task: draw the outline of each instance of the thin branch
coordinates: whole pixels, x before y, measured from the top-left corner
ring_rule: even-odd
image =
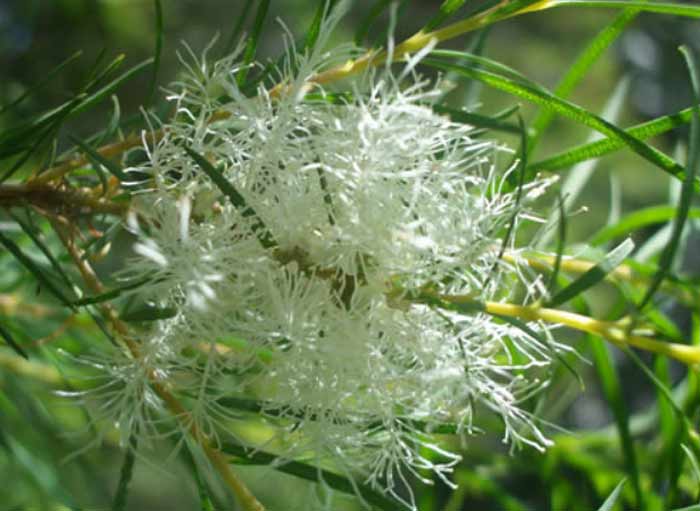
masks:
[[[397,45],[391,57],[392,61],[399,61],[423,49],[434,41],[439,43],[484,27],[493,23],[531,11],[539,10],[545,2],[536,2],[532,5],[511,12],[507,11],[509,0],[502,0],[498,4],[472,17],[452,24],[440,29],[429,32],[420,31]],[[367,68],[384,64],[389,56],[386,51],[373,49],[356,59],[317,74],[309,79],[308,85],[335,82],[358,73]],[[73,169],[86,165],[90,160],[83,154],[53,167],[37,175],[30,182],[44,184],[60,179]],[[141,136],[133,134],[122,141],[104,146],[96,150],[103,156],[107,158],[115,157],[132,148],[141,144]],[[280,82],[270,90],[270,97],[278,97],[285,91],[287,84]],[[230,114],[226,112],[215,112],[208,122],[227,118]],[[151,137],[154,144],[164,136],[164,131],[160,129],[152,132]]]
[[[121,216],[128,210],[128,203],[120,202],[115,202],[103,197],[94,197],[92,189],[77,189],[64,186],[53,186],[31,182],[27,184],[0,184],[0,207],[8,208],[15,206],[23,207],[29,205],[35,206],[47,211],[57,214],[65,215],[69,217],[99,213],[103,213]]]
[[[66,175],[70,171],[83,166],[89,163],[89,159],[84,154],[80,154],[74,158],[46,170],[45,172],[39,173],[28,181],[32,184],[46,184],[59,179]],[[121,141],[100,147],[97,151],[100,155],[106,158],[112,158],[120,155],[128,150],[141,145],[142,139],[140,134],[132,134]],[[164,133],[163,130],[156,130],[151,133],[149,137],[154,143],[161,139]]]
[[[674,358],[688,365],[700,364],[700,346],[688,345],[661,341],[644,336],[628,332],[628,325],[626,320],[614,321],[604,321],[568,311],[540,307],[536,305],[518,305],[509,303],[491,302],[478,302],[471,296],[430,295],[447,304],[480,306],[485,313],[516,318],[528,321],[542,321],[552,324],[560,324],[579,331],[589,333],[600,337],[618,346],[632,346],[640,349]]]
[[[158,381],[156,375],[150,371],[148,375],[152,388],[163,401],[171,412],[189,432],[192,437],[202,448],[207,457],[220,474],[245,511],[265,511],[264,507],[255,497],[245,484],[231,468],[223,453],[214,448],[208,438],[196,425],[190,418],[190,414],[170,392]],[[64,226],[55,220],[51,219],[52,225],[91,291],[97,294],[102,294],[106,290],[87,260],[83,256],[83,252],[74,242],[71,235]],[[128,325],[119,319],[117,311],[108,303],[104,302],[98,305],[102,313],[118,334],[135,360],[140,360],[140,348],[138,343],[130,334]]]

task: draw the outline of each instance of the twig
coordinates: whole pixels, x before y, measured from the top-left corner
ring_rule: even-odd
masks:
[[[71,217],[78,215],[88,215],[96,213],[103,213],[117,215],[123,215],[128,209],[128,203],[110,201],[106,198],[94,197],[91,189],[77,189],[64,186],[54,186],[33,182],[25,184],[0,184],[0,207],[26,206],[31,205],[57,214],[61,214]]]
[[[37,175],[28,181],[32,184],[47,184],[61,178],[72,170],[88,164],[89,160],[86,156],[81,154],[81,155],[55,166]],[[134,147],[140,145],[142,141],[140,135],[136,134],[132,134],[121,141],[100,147],[97,152],[105,158],[111,158],[117,156]],[[158,141],[162,134],[160,130],[152,133],[154,141]]]
[[[399,61],[411,54],[419,51],[434,41],[442,42],[486,26],[498,21],[516,16],[520,14],[545,8],[547,2],[542,1],[512,12],[499,12],[508,6],[508,0],[502,0],[498,4],[472,17],[449,25],[443,28],[429,32],[420,31],[396,46],[391,57],[392,61]],[[386,51],[370,50],[361,57],[317,74],[309,79],[308,85],[332,83],[358,73],[367,68],[385,63],[389,56]],[[87,157],[81,155],[49,169],[33,178],[30,182],[44,184],[59,179],[72,170],[88,163]],[[104,157],[111,158],[141,144],[141,138],[133,133],[123,141],[103,146],[97,150]],[[274,86],[270,91],[270,97],[279,97],[288,85],[282,82]],[[229,112],[214,112],[209,123],[229,117]],[[153,143],[161,139],[165,132],[161,129],[151,132]]]
[[[521,305],[488,301],[479,303],[471,296],[430,295],[448,304],[465,305],[481,305],[485,313],[516,318],[528,321],[542,321],[552,324],[560,324],[576,330],[599,336],[618,346],[631,346],[647,351],[672,357],[688,365],[700,364],[700,346],[688,345],[666,342],[639,335],[628,333],[628,326],[624,320],[614,322],[604,321],[567,311],[540,307],[536,305]]]
[[[207,457],[220,474],[222,478],[236,497],[245,511],[266,511],[262,505],[232,469],[222,453],[213,447],[206,435],[202,433],[193,421],[189,420],[190,415],[175,397],[158,381],[156,376],[153,372],[149,372],[148,376],[153,389],[166,405],[169,410],[189,432],[192,437],[202,448]],[[104,287],[89,263],[83,256],[82,250],[74,243],[70,234],[56,221],[51,219],[52,225],[80,272],[87,286],[96,294],[100,294],[105,291]],[[137,361],[140,357],[140,348],[136,340],[131,337],[128,326],[119,319],[117,311],[107,302],[99,304],[102,313],[118,334],[131,354]]]

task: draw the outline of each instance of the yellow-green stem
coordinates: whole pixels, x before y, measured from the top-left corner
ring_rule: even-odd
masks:
[[[489,9],[470,18],[456,22],[440,29],[429,32],[420,31],[396,46],[392,56],[393,60],[397,61],[424,48],[434,40],[440,42],[448,40],[489,25],[495,22],[526,13],[545,9],[553,6],[550,0],[544,0],[504,15],[497,12],[509,4],[509,0],[503,0]],[[310,79],[309,83],[321,84],[334,82],[360,72],[366,68],[384,63],[388,56],[386,51],[369,50],[365,55],[344,64],[320,73]],[[74,158],[51,168],[29,180],[32,184],[46,184],[61,178],[73,169],[86,165],[89,161],[87,157],[79,154]],[[122,141],[101,147],[97,151],[104,157],[111,158],[141,144],[141,137],[137,134],[133,134]],[[280,96],[285,89],[286,84],[280,83],[271,89],[270,93],[272,97]],[[162,137],[164,133],[162,129],[151,134],[154,143]],[[215,113],[210,121],[228,117],[228,113]]]
[[[485,313],[517,318],[528,321],[543,321],[553,324],[560,324],[579,331],[599,336],[619,346],[630,346],[651,352],[672,357],[688,365],[694,365],[700,363],[700,347],[696,346],[665,342],[638,335],[629,334],[625,326],[617,322],[604,321],[567,311],[536,306],[520,305],[496,302],[484,302]],[[439,296],[441,300],[451,303],[473,303],[474,298],[466,296]]]
[[[512,263],[525,260],[529,266],[541,271],[550,271],[555,267],[556,257],[548,254],[520,254],[516,256],[505,252],[503,259]],[[635,284],[648,285],[650,279],[642,275],[637,274],[630,266],[623,264],[610,271],[606,276],[606,280],[613,281],[625,281]],[[661,285],[661,289],[675,297],[687,306],[696,309],[700,307],[697,296],[693,293],[669,280],[665,280]],[[560,270],[565,273],[582,274],[593,268],[596,264],[595,262],[567,257],[560,260]]]
[[[391,57],[393,61],[400,61],[410,54],[414,54],[433,42],[439,43],[487,26],[495,22],[513,17],[528,12],[540,10],[548,7],[548,1],[544,0],[518,10],[505,14],[498,14],[509,2],[509,0],[502,0],[500,3],[470,18],[456,22],[440,29],[428,32],[420,31],[402,42],[395,47]],[[317,74],[310,79],[308,83],[319,84],[324,84],[338,81],[358,73],[371,66],[377,66],[386,62],[389,55],[386,51],[370,50],[361,57]],[[284,90],[285,84],[280,83],[271,90],[270,94],[274,97],[280,95]]]

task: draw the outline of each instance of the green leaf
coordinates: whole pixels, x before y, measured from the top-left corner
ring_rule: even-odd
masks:
[[[430,32],[440,25],[453,14],[463,6],[466,0],[444,0],[438,11],[426,24],[422,29],[422,32]]]
[[[576,6],[604,8],[635,8],[647,12],[697,18],[700,17],[700,7],[691,6],[683,4],[656,2],[649,2],[642,0],[545,0],[546,8],[572,6]]]
[[[0,241],[15,257],[36,279],[44,287],[49,291],[60,301],[65,305],[75,310],[72,303],[44,272],[34,261],[24,254],[18,246],[9,238],[0,232]]]
[[[445,302],[429,295],[424,295],[415,299],[417,303],[422,303],[447,310],[454,310],[467,315],[486,311],[486,304],[476,299],[457,302]]]
[[[88,141],[92,144],[99,145],[106,140],[114,136],[119,130],[121,122],[121,110],[117,95],[111,95],[112,105],[112,115],[108,124],[105,129],[89,138]]]
[[[474,58],[459,52],[436,51],[432,53],[438,56],[459,54],[462,59],[470,60],[479,65],[479,69],[462,65],[454,64],[444,60],[429,58],[424,59],[421,63],[446,71],[454,71],[465,76],[481,81],[495,88],[545,107],[610,137],[615,138],[648,161],[677,178],[685,179],[684,168],[668,156],[607,121],[577,105],[557,97],[540,86],[529,81],[525,82],[515,78],[520,74],[512,70],[506,75],[484,70],[484,58]],[[493,69],[506,66],[494,63],[490,63],[489,68]]]
[[[658,270],[644,297],[636,308],[641,311],[650,301],[669,272],[681,240],[683,229],[688,218],[693,196],[695,180],[700,164],[700,75],[697,68],[695,58],[689,49],[681,46],[680,50],[685,58],[689,69],[694,96],[696,107],[691,125],[689,151],[686,175],[682,186],[680,199],[676,216],[674,220],[673,228],[670,240],[660,259]]]
[[[597,511],[611,511],[617,502],[621,494],[622,489],[626,481],[625,479],[622,479],[607,498],[603,504]]]
[[[578,165],[570,170],[560,184],[558,193],[561,195],[562,207],[565,213],[570,211],[593,176],[597,161],[590,161]],[[619,115],[629,88],[630,80],[622,78],[606,103],[601,115],[605,119],[611,122],[615,121]],[[554,222],[550,219],[543,229],[543,234],[535,246],[542,247],[547,247],[554,234],[554,229],[550,228]],[[599,139],[600,135],[596,131],[588,136],[591,141]],[[528,173],[529,178],[534,177],[529,168]],[[612,180],[613,174],[610,174]]]
[[[621,347],[637,366],[653,384],[658,392],[666,398],[667,402],[674,411],[678,418],[685,418],[684,414],[682,410],[675,401],[673,394],[670,390],[639,357],[633,350],[626,346]]]
[[[173,307],[161,307],[149,304],[144,304],[134,309],[125,311],[120,315],[120,319],[126,322],[146,322],[172,318],[177,314],[177,309]]]
[[[620,442],[625,464],[635,492],[638,508],[642,508],[643,495],[640,480],[639,467],[629,424],[629,414],[622,391],[619,377],[611,356],[608,345],[594,336],[588,335],[587,338],[601,385],[602,391],[613,415]]]
[[[607,254],[603,260],[595,265],[566,287],[560,291],[547,302],[547,307],[557,307],[565,303],[605,279],[607,275],[622,263],[631,253],[634,249],[634,243],[628,238],[614,249]]]
[[[259,415],[264,412],[267,417],[278,417],[295,418],[314,421],[319,417],[325,418],[329,417],[330,411],[319,409],[317,414],[308,414],[309,410],[295,413],[284,406],[274,406],[274,403],[255,400],[247,398],[230,396],[217,399],[217,404],[223,407],[230,408],[249,413]],[[461,429],[458,424],[445,422],[439,423],[416,420],[412,420],[408,418],[402,418],[405,422],[409,424],[414,428],[426,433],[433,434],[455,435],[460,433]],[[383,427],[381,422],[376,421],[367,425],[367,430],[380,429]],[[333,421],[341,424],[350,420],[339,416],[335,416]]]
[[[354,37],[354,41],[357,46],[361,47],[374,22],[387,8],[391,4],[392,0],[376,0],[372,7],[368,9],[367,15],[358,24]]]
[[[24,350],[14,339],[8,330],[6,330],[0,322],[0,336],[5,340],[6,344],[12,348],[17,354],[26,359],[30,358]]]
[[[184,147],[187,153],[200,167],[204,171],[220,190],[223,194],[227,196],[235,208],[238,209],[243,217],[256,217],[260,224],[256,230],[258,238],[263,246],[268,247],[274,246],[274,242],[271,238],[271,236],[262,222],[262,220],[256,213],[253,208],[248,205],[243,197],[236,189],[231,182],[224,177],[221,171],[217,169],[203,156],[188,147]]]
[[[659,396],[658,399],[665,398],[668,408],[674,412],[676,416],[675,425],[681,429],[677,432],[679,440],[685,438],[689,440],[691,445],[696,453],[698,447],[695,443],[697,438],[694,425],[675,401],[673,394],[666,384],[659,379],[639,357],[634,351],[627,346],[620,348],[630,357],[635,364],[655,386]],[[677,466],[672,469],[677,469]]]
[[[539,171],[552,171],[568,167],[580,162],[600,157],[625,147],[622,141],[608,137],[594,142],[583,144],[543,160],[535,162],[530,165],[531,173]],[[672,130],[688,123],[692,120],[693,108],[689,107],[673,115],[662,116],[650,121],[636,125],[625,130],[630,135],[641,140],[645,140]]]
[[[302,52],[307,49],[312,49],[315,45],[318,38],[323,21],[325,15],[333,9],[337,0],[319,0],[314,18],[311,25],[307,31],[302,49],[301,50]]]
[[[128,177],[117,163],[104,157],[96,150],[86,143],[71,135],[70,139],[74,143],[82,150],[95,166],[102,166],[118,179],[123,182],[128,181]]]
[[[233,52],[236,47],[239,38],[242,32],[242,29],[251,7],[254,3],[253,0],[246,0],[242,12],[236,14],[237,20],[229,36],[226,44],[222,50],[222,56],[226,56]]]
[[[205,157],[188,147],[185,147],[185,150],[188,154],[199,166],[225,195],[229,198],[232,204],[240,211],[243,216],[248,216],[255,215],[254,210],[248,206],[244,198],[228,180],[224,177],[222,172],[214,167]]]
[[[245,83],[249,67],[255,56],[259,39],[261,35],[264,22],[266,17],[270,2],[270,0],[260,0],[254,23],[252,32],[247,41],[246,47],[243,54],[242,66],[236,78],[238,86],[242,87]]]
[[[504,64],[486,57],[473,54],[463,51],[440,49],[434,49],[430,55],[438,57],[442,59],[455,59],[455,62],[451,63],[445,60],[427,59],[420,62],[432,65],[433,62],[445,64],[452,64],[449,70],[458,75],[466,75],[465,70],[469,71],[482,70],[512,82],[525,86],[546,94],[551,94],[546,88],[530,79],[520,72]],[[472,77],[473,78],[483,82],[484,80]]]
[[[112,507],[112,511],[125,511],[128,493],[129,484],[133,476],[133,469],[135,461],[135,452],[137,448],[138,436],[138,431],[135,430],[130,433],[128,445],[120,473],[120,477]]]
[[[62,121],[62,119],[57,119],[54,126],[47,129],[42,132],[41,133],[37,140],[34,141],[31,147],[27,148],[23,155],[0,177],[0,182],[3,182],[10,178],[14,173],[27,163],[32,156],[37,156],[46,140],[54,135],[58,126]]]
[[[681,444],[681,448],[688,459],[691,467],[691,472],[693,473],[696,484],[696,488],[700,487],[697,483],[700,483],[700,465],[692,449],[690,449],[686,444]],[[695,500],[697,500],[697,489],[694,496]],[[700,511],[700,505],[698,505],[697,511]]]
[[[82,93],[58,107],[18,125],[0,134],[0,158],[17,153],[26,148],[28,141],[46,134],[45,129],[51,131],[63,121],[85,111],[94,106],[110,95],[124,83],[142,71],[152,63],[152,59],[148,59],[125,73],[91,95]]]
[[[196,485],[199,497],[201,511],[215,511],[214,506],[211,500],[210,492],[204,479],[202,478],[189,446],[186,441],[184,447],[180,450],[181,455],[192,474]]]
[[[566,219],[566,215],[563,196],[560,194],[557,200],[559,217],[557,225],[558,229],[557,245],[556,249],[554,265],[548,283],[547,288],[550,294],[555,294],[562,258],[565,247],[566,234],[567,230]]]
[[[10,211],[8,211],[8,215],[20,226],[25,233],[40,250],[42,252],[53,268],[67,286],[71,287],[73,283],[66,273],[58,261],[53,255],[49,249],[39,236],[40,234],[35,226],[26,223]]]
[[[99,83],[122,65],[126,57],[124,54],[119,54],[106,66],[103,69],[99,70],[100,63],[107,50],[103,49],[97,58],[92,72],[89,76],[86,83],[82,87],[80,91],[86,93],[94,87],[96,87]]]
[[[668,472],[667,481],[656,480],[657,484],[664,484],[666,491],[666,503],[669,508],[676,499],[678,492],[679,479],[683,470],[684,458],[681,446],[684,434],[682,421],[678,421],[673,407],[669,405],[665,395],[657,391],[657,406],[659,415],[660,431],[663,443],[658,463],[660,465],[659,476],[665,467]],[[668,358],[658,355],[655,359],[655,372],[658,379],[666,386],[671,386]]]
[[[8,179],[32,157],[37,155],[41,147],[47,139],[52,138],[57,132],[64,120],[68,118],[83,98],[79,95],[70,102],[38,119],[35,126],[27,128],[23,132],[21,127],[18,137],[25,139],[20,141],[12,137],[8,140],[0,141],[0,147],[5,145],[4,149],[0,148],[0,152],[4,156],[11,155],[21,152],[24,142],[31,142],[31,146],[26,149],[25,154],[16,161],[0,178],[0,183]],[[11,132],[15,135],[15,129]]]
[[[54,122],[64,117],[75,109],[87,95],[79,95],[57,107],[23,122],[19,123],[11,129],[6,130],[0,133],[0,157],[4,158],[20,151],[12,149],[14,145],[20,146],[20,143],[26,143],[26,141],[35,138],[40,131]]]
[[[51,83],[58,74],[66,67],[81,56],[83,52],[80,50],[77,51],[48,72],[45,77],[34,85],[28,88],[24,93],[8,104],[0,106],[0,115],[14,108],[23,102],[24,100],[40,91],[46,84]]]
[[[663,205],[664,206],[652,206],[647,208],[636,210],[620,219],[616,224],[604,227],[592,236],[589,242],[593,245],[601,245],[637,230],[653,225],[666,222],[676,217],[678,212],[677,208]],[[688,212],[688,218],[696,219],[700,219],[700,208],[691,208]]]
[[[71,113],[71,117],[86,111],[108,97],[122,85],[154,63],[154,58],[150,58],[133,67],[120,76],[84,99]]]
[[[382,510],[395,511],[403,508],[402,504],[377,492],[365,484],[354,482],[342,475],[298,461],[291,461],[282,460],[277,456],[259,449],[249,450],[238,444],[228,443],[222,445],[222,452],[236,457],[249,464],[269,465],[276,470],[313,482],[321,480],[330,487],[340,492],[355,496],[359,495],[368,503]]]
[[[151,278],[146,278],[111,290],[98,295],[84,297],[73,302],[73,305],[78,306],[84,306],[96,304],[111,300],[116,298],[126,291],[135,289],[144,285],[150,282]]]
[[[619,36],[631,21],[635,19],[639,11],[635,9],[626,9],[611,23],[598,34],[575,61],[554,90],[554,94],[558,97],[566,99],[586,75],[592,66],[602,54]],[[532,123],[531,128],[534,133],[529,141],[528,148],[530,153],[534,150],[542,135],[549,125],[554,116],[554,111],[545,109],[541,111]]]
[[[470,53],[476,56],[483,56],[486,48],[486,43],[488,38],[492,32],[493,24],[476,32],[472,40],[466,50]],[[462,99],[459,104],[465,105],[480,104],[480,95],[483,89],[483,84],[475,80],[470,80],[465,86],[461,95]],[[449,82],[453,77],[449,73],[446,78]],[[513,108],[519,111],[520,105],[516,104]]]
[[[509,116],[513,113],[514,109],[509,109],[504,113],[499,113],[493,116],[482,115],[452,108],[442,105],[432,105],[432,109],[437,113],[447,115],[452,121],[470,125],[481,128],[486,128],[490,130],[516,134],[521,134],[521,129],[518,124],[502,121],[501,119]]]
[[[155,51],[153,61],[153,71],[150,88],[149,103],[153,102],[156,92],[158,73],[159,71],[163,44],[164,24],[163,19],[163,12],[161,0],[154,0],[155,18]]]

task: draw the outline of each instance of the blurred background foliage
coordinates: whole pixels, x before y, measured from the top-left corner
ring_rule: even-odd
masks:
[[[464,460],[454,473],[460,489],[452,493],[444,485],[416,486],[421,511],[517,511],[522,510],[591,511],[629,474],[613,420],[613,406],[605,400],[594,366],[578,362],[585,389],[565,370],[559,371],[548,391],[533,406],[543,407],[546,419],[566,430],[549,429],[556,445],[543,454],[527,448],[510,454],[494,433],[470,438],[463,448]],[[109,509],[124,455],[116,439],[107,435],[103,446],[81,450],[95,435],[85,430],[85,411],[51,392],[54,387],[66,388],[63,376],[50,365],[38,375],[29,367],[8,367],[0,370],[0,487],[0,509]],[[48,71],[78,50],[83,54],[17,108],[0,116],[0,130],[68,99],[88,79],[97,60],[107,62],[122,52],[129,66],[154,55],[154,3],[143,0],[1,0],[0,5],[0,104],[8,103],[45,78]],[[626,90],[617,124],[627,126],[682,109],[691,103],[687,69],[677,49],[681,43],[700,49],[699,22],[643,13],[595,66],[571,98],[592,111],[601,112],[617,88]],[[484,55],[514,68],[551,89],[594,34],[616,15],[612,10],[560,9],[521,17],[494,25],[485,41]],[[647,206],[674,203],[674,189],[668,177],[627,151],[602,159],[577,205],[586,209],[568,220],[568,241],[581,241],[607,223],[613,203],[623,215]],[[659,422],[661,402],[648,378],[625,356],[610,348],[621,383],[621,394],[628,410],[647,509],[666,510],[664,480],[669,469],[659,428],[670,427]],[[223,43],[241,15],[243,2],[220,0],[182,0],[164,2],[165,42],[157,83],[162,86],[177,78],[184,41],[198,54],[218,33]],[[55,316],[38,295],[34,306],[13,304],[8,293],[23,283],[24,269],[5,258],[2,264],[0,313],[13,319],[13,329],[38,346],[54,343],[68,350],[100,335],[92,322],[80,316]],[[156,450],[137,457],[127,510],[199,510],[198,490],[187,467],[192,462],[179,456],[169,464],[160,463],[173,447],[166,442]],[[321,492],[316,486],[266,468],[241,467],[255,494],[273,510],[303,511]],[[316,3],[305,0],[273,0],[259,54],[274,57],[282,50],[282,29],[274,18],[279,17],[294,35],[303,34],[313,18]],[[586,140],[590,134],[568,121],[556,119],[535,156],[540,158]],[[414,33],[438,7],[438,1],[402,1],[396,40]],[[467,98],[461,89],[453,92],[453,103],[490,115],[514,104],[514,99],[487,89]],[[124,115],[138,114],[139,106],[149,101],[151,77],[145,72],[126,83],[117,94]],[[107,125],[114,107],[108,101],[70,121],[61,132],[85,137]],[[348,42],[372,2],[358,0],[335,34],[334,42]],[[687,469],[681,476],[676,505],[691,505],[698,496],[698,484]],[[613,288],[603,286],[590,301],[603,317],[619,298]],[[700,244],[696,235],[687,245],[682,269],[698,277]],[[690,314],[671,300],[662,305],[687,336],[690,332]],[[688,131],[679,129],[654,142],[671,154]],[[674,364],[645,358],[673,383],[683,374]],[[629,483],[616,509],[634,509],[635,495]],[[653,239],[660,226],[638,230],[633,237],[639,245]],[[337,496],[333,510],[360,510],[354,499]],[[214,489],[214,501],[225,510],[233,507],[213,481],[207,481]],[[591,340],[572,337],[571,341],[588,359]],[[473,37],[463,37],[447,45],[463,50]],[[530,120],[535,109],[523,103],[522,112]],[[374,26],[386,26],[386,16]],[[159,108],[166,108],[159,92]],[[57,356],[45,349],[46,358]]]

